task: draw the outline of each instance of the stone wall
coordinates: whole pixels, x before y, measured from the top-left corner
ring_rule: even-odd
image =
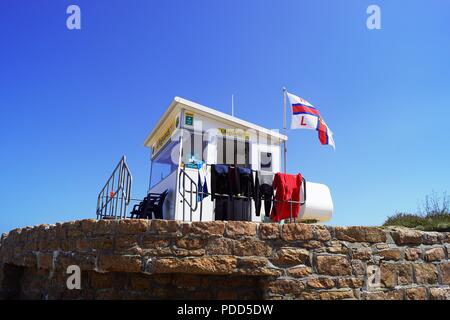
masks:
[[[188,223],[158,220],[83,220],[53,225],[42,225],[31,228],[16,229],[2,236],[0,247],[0,295],[4,298],[45,299],[296,299],[450,299],[450,233],[421,232],[407,229],[393,228],[388,229],[364,227],[329,227],[317,225],[238,222],[200,222]],[[69,276],[66,272],[69,265],[78,265],[81,269],[81,290],[67,290],[66,281]]]

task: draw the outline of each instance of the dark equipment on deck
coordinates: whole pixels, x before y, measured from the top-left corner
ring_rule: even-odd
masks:
[[[130,218],[147,219],[153,219],[153,215],[155,219],[163,219],[163,205],[166,198],[168,194],[168,190],[165,190],[162,194],[156,193],[150,193],[138,204],[134,205],[133,209],[130,213]]]

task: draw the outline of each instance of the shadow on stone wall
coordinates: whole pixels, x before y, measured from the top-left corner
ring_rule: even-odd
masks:
[[[81,277],[81,290],[69,290],[65,284],[66,275],[57,273],[52,275],[48,271],[29,268],[25,268],[22,274],[14,274],[21,277],[20,285],[16,286],[17,282],[11,287],[10,295],[5,298],[14,299],[40,300],[42,299],[57,300],[61,299],[66,300],[82,299],[93,300],[135,300],[150,299],[154,300],[167,299],[173,300],[180,299],[200,299],[204,300],[219,299],[263,299],[265,280],[259,277],[229,276],[196,275],[188,274],[169,274],[151,275],[136,273],[123,273],[119,272],[101,273],[93,271],[83,271]]]
[[[0,269],[0,298],[4,300],[16,300],[21,298],[22,287],[21,284],[25,268],[23,267],[17,266],[10,264],[4,264]]]

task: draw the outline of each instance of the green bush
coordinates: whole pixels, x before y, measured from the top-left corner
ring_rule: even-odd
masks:
[[[386,220],[383,225],[386,226],[401,226],[428,231],[450,231],[450,200],[444,192],[441,202],[437,194],[433,192],[431,195],[426,196],[423,206],[419,208],[419,212],[415,214],[409,213],[397,213]]]

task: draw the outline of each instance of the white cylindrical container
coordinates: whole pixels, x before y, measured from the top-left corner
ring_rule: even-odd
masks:
[[[303,220],[315,220],[319,222],[325,222],[330,220],[332,216],[333,210],[333,204],[331,195],[330,190],[326,185],[307,181],[306,184],[306,199],[305,204],[301,206],[300,211],[299,217],[300,221]],[[303,201],[303,191],[301,194],[301,198]]]

